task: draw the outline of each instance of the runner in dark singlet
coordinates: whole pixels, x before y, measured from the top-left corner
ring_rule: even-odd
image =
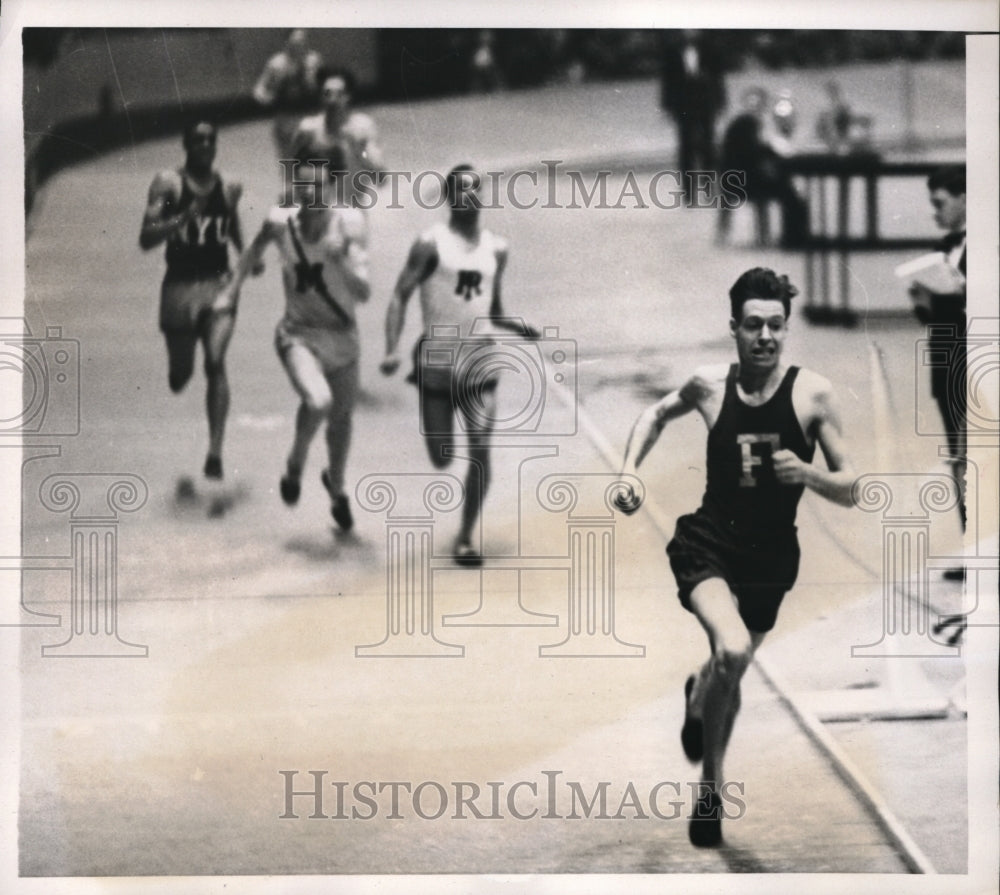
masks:
[[[669,421],[697,408],[708,426],[707,485],[702,504],[694,513],[680,517],[667,550],[682,605],[697,616],[708,637],[712,656],[685,684],[686,714],[681,736],[688,759],[703,762],[702,785],[689,828],[691,843],[705,847],[721,842],[721,802],[718,792],[724,781],[722,762],[740,701],[740,681],[756,649],[775,622],[782,599],[795,582],[800,558],[795,523],[797,504],[806,487],[843,506],[850,506],[854,475],[846,453],[830,383],[809,370],[783,366],[781,356],[795,287],[769,269],[754,268],[741,275],[730,291],[731,313],[730,329],[736,343],[738,364],[701,367],[683,386],[643,412],[630,435],[623,472],[632,476]],[[627,513],[639,508],[639,498],[624,484],[617,505]],[[825,470],[811,463],[817,443],[827,464]]]
[[[201,341],[204,349],[209,433],[209,446],[204,468],[205,477],[222,479],[221,451],[230,398],[224,360],[235,322],[235,313],[213,311],[213,304],[229,277],[228,243],[241,252],[243,247],[237,205],[243,189],[238,183],[224,178],[214,169],[217,129],[210,121],[196,121],[184,131],[185,163],[181,169],[160,172],[152,181],[139,238],[140,247],[147,251],[165,242],[167,268],[161,289],[160,326],[166,340],[169,362],[169,386],[174,393],[182,391],[193,373],[196,344]]]
[[[782,597],[795,582],[799,553],[794,518],[805,485],[788,485],[778,482],[773,463],[774,452],[788,448],[804,463],[811,463],[816,443],[808,444],[792,404],[792,392],[800,368],[789,367],[775,393],[765,404],[755,407],[742,402],[737,391],[738,365],[731,365],[726,376],[721,411],[708,436],[706,492],[699,510],[678,520],[676,535],[668,549],[683,605],[690,610],[690,593],[704,577],[706,567],[718,572],[737,597],[741,616],[750,630],[767,631],[773,626]]]

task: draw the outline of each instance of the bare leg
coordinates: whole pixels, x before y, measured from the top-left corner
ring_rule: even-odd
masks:
[[[323,405],[316,405],[306,401],[302,401],[297,409],[295,429],[293,444],[287,459],[287,470],[296,477],[300,477],[306,461],[310,445],[326,415],[326,411]]]
[[[720,748],[722,755],[727,751],[735,720],[741,706],[741,687],[737,684],[733,698],[729,706],[729,710],[725,717],[725,723],[721,733]],[[751,632],[751,658],[766,635],[762,632]],[[721,768],[719,771],[720,777],[716,778],[721,780]]]
[[[327,416],[326,436],[328,449],[328,473],[329,487],[333,495],[342,495],[347,457],[351,439],[352,415],[358,391],[358,368],[356,362],[348,366],[337,370],[326,377],[333,396],[332,407]]]
[[[763,638],[763,634],[751,635],[739,614],[734,598],[723,579],[712,578],[702,582],[691,594],[691,607],[708,635],[712,655],[697,677],[691,701],[701,709],[704,744],[702,777],[704,802],[697,805],[690,831],[691,841],[697,845],[716,845],[721,839],[721,820],[717,791],[724,781],[724,757],[740,702],[740,682],[751,660],[755,648]]]
[[[204,367],[207,381],[206,400],[206,407],[209,429],[209,449],[208,453],[210,458],[221,458],[225,427],[230,404],[230,394],[225,364],[225,355],[235,324],[235,317],[231,314],[212,313],[208,318],[202,338],[205,352]]]
[[[432,463],[436,468],[441,469],[450,465],[452,461],[451,450],[454,444],[454,408],[451,397],[447,392],[425,391],[421,397],[421,421],[427,449]]]
[[[168,382],[170,389],[173,393],[179,393],[186,385],[193,373],[195,351],[198,337],[194,332],[182,330],[164,331],[168,356]]]
[[[496,414],[496,401],[495,392],[491,390],[482,392],[478,407],[459,409],[468,423],[469,466],[465,482],[466,493],[462,511],[462,520],[458,538],[458,544],[471,544],[473,532],[480,515],[491,477],[490,438]]]
[[[299,482],[311,443],[319,427],[331,412],[332,398],[330,388],[319,361],[308,348],[300,344],[293,344],[280,356],[293,387],[300,397],[300,403],[297,411],[295,433],[292,447],[287,460],[287,475],[282,479],[281,488],[282,498],[289,504],[295,504],[299,495]]]

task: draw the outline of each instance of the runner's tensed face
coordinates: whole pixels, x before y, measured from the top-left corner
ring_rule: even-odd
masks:
[[[482,204],[479,192],[481,185],[481,179],[478,173],[468,170],[452,172],[449,176],[447,186],[449,203],[453,215],[465,217],[472,217],[478,214]]]
[[[346,80],[340,75],[327,78],[322,84],[321,93],[322,102],[325,109],[345,113],[349,107],[351,99]]]
[[[215,158],[216,150],[217,133],[215,127],[207,122],[201,122],[185,135],[184,144],[189,160],[202,167],[210,167]]]
[[[784,341],[787,334],[787,320],[782,302],[778,299],[749,298],[742,306],[740,321],[731,320],[730,325],[732,334],[736,341],[738,357],[741,365],[761,370],[773,369],[779,363]]]
[[[295,29],[290,32],[287,40],[286,51],[291,57],[297,61],[302,59],[306,55],[307,38],[307,34],[305,30],[301,29]]]
[[[327,196],[326,169],[318,166],[305,164],[298,166],[296,172],[296,179],[293,185],[293,202],[301,209],[313,211],[327,207],[326,202]]]

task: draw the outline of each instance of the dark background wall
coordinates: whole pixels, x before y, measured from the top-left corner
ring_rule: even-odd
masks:
[[[87,29],[31,28],[24,30],[24,112],[26,201],[29,209],[36,187],[57,168],[131,142],[177,131],[190,114],[208,114],[222,123],[264,114],[251,99],[251,89],[269,57],[283,46],[288,29]],[[633,29],[328,29],[311,29],[308,41],[328,62],[350,68],[357,77],[359,100],[401,101],[488,89],[516,89],[566,81],[656,77],[667,45],[680,32]],[[750,68],[775,69],[882,60],[963,58],[964,35],[956,32],[728,31],[707,32],[729,72]],[[477,52],[487,45],[492,65],[488,72],[476,69]]]
[[[249,95],[268,58],[283,46],[288,29],[32,29],[23,31],[24,59],[23,109],[28,193],[55,169],[118,145],[178,130],[187,115],[204,112],[224,122],[261,113]],[[362,91],[371,91],[376,82],[376,32],[372,29],[324,29],[310,32],[310,44],[328,60],[352,68]]]

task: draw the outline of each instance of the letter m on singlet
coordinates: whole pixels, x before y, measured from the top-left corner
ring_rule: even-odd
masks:
[[[300,293],[306,292],[309,288],[314,288],[321,292],[325,287],[323,275],[323,263],[319,262],[310,264],[305,262],[300,262],[295,265],[296,283],[296,290]]]
[[[460,270],[458,273],[458,278],[455,290],[455,295],[462,295],[466,301],[470,301],[474,295],[479,295],[481,291],[480,287],[482,279],[482,275],[481,271],[473,270]]]
[[[763,464],[765,457],[769,457],[776,451],[780,449],[780,436],[775,433],[750,433],[737,435],[737,442],[740,448],[741,456],[741,474],[739,483],[740,487],[755,487],[757,483],[754,471],[755,468]],[[753,446],[759,444],[768,445],[768,447],[755,451]]]

